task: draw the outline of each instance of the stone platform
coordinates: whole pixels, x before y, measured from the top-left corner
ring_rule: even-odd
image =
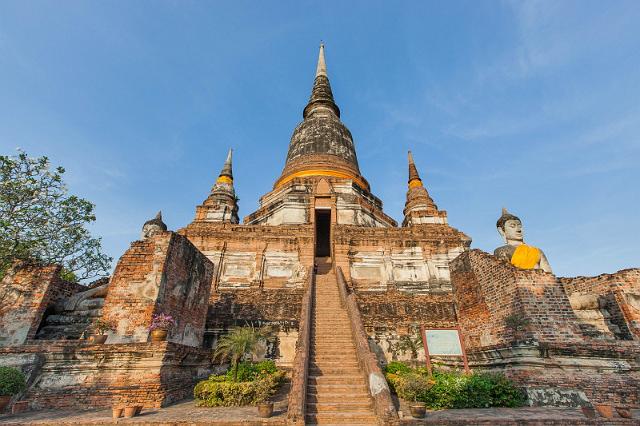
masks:
[[[140,416],[130,419],[121,418],[117,422],[111,418],[111,410],[72,411],[64,410],[30,412],[12,416],[4,415],[0,416],[0,426],[33,425],[111,425],[115,424],[136,425],[188,425],[193,426],[218,425],[286,425],[286,401],[281,400],[275,404],[274,416],[267,419],[258,418],[256,407],[239,407],[207,408],[195,407],[193,400],[187,400],[165,408],[144,410]],[[400,421],[402,426],[415,425],[588,425],[640,425],[640,410],[634,410],[634,419],[625,419],[618,417],[611,419],[597,418],[588,420],[579,409],[559,408],[523,407],[525,408],[498,408],[447,410],[428,412],[426,419],[414,419],[405,416]]]

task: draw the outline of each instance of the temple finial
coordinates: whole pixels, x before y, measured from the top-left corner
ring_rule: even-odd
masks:
[[[422,182],[419,175],[413,159],[412,152],[408,151],[409,174],[409,181],[408,179],[409,187],[411,188],[419,186],[422,186]]]
[[[155,217],[155,219],[162,221],[162,213],[160,209]]]
[[[509,214],[509,213],[505,207],[502,207],[502,215],[506,215]]]
[[[323,76],[327,76],[327,72],[326,67],[324,51],[324,44],[322,41],[320,44],[318,61],[317,66],[316,73],[316,77],[323,75]]]
[[[233,179],[232,168],[232,151],[234,151],[230,148],[227,155],[225,162],[219,176],[221,176],[218,180],[219,182],[221,177],[227,177],[228,178],[232,180]]]

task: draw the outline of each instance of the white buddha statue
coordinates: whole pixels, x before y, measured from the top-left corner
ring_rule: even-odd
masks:
[[[497,222],[497,229],[506,244],[494,250],[494,255],[500,258],[507,260],[513,265],[522,269],[540,269],[546,272],[552,273],[551,267],[544,253],[541,249],[525,244],[523,234],[523,228],[521,220],[516,216],[511,214],[503,207],[502,215]]]

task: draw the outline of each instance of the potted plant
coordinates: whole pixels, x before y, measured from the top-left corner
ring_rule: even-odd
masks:
[[[273,412],[274,404],[267,399],[273,395],[273,389],[271,381],[267,378],[263,378],[256,381],[255,395],[255,399],[257,403],[258,413],[259,417],[268,418],[272,416]]]
[[[108,322],[101,319],[99,319],[93,322],[92,328],[94,333],[89,336],[89,342],[96,344],[104,344],[106,341],[108,336],[105,333],[114,329],[112,325]]]
[[[4,367],[0,366],[0,413],[4,410],[9,403],[12,397],[26,388],[26,382],[25,377],[23,373],[17,369],[9,367]]]
[[[424,402],[419,401],[419,398],[423,396],[426,391],[431,387],[431,380],[428,378],[416,373],[412,373],[406,375],[403,379],[401,387],[402,387],[401,392],[404,397],[412,401],[409,406],[411,414],[414,418],[423,418],[426,413],[426,406]]]
[[[162,313],[158,314],[154,314],[152,318],[152,322],[148,330],[151,332],[151,338],[152,342],[161,342],[167,339],[168,332],[171,327],[175,326],[175,321],[171,315]]]
[[[258,350],[260,342],[266,340],[273,332],[272,328],[267,326],[259,328],[251,327],[235,327],[230,332],[219,339],[213,354],[213,361],[219,360],[222,362],[229,359],[233,373],[233,380],[237,382],[238,363],[244,357],[249,354],[255,354]]]

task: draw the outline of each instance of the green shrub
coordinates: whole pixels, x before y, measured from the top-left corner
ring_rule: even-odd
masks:
[[[265,360],[257,363],[243,362],[238,363],[237,368],[237,382],[252,381],[270,374],[274,374],[277,370],[274,360]],[[232,381],[233,380],[234,372],[231,368],[226,374],[227,380]]]
[[[24,374],[20,371],[14,368],[8,367],[0,367],[0,396],[14,395],[24,390],[26,386],[26,382]]]
[[[401,367],[392,373],[387,372],[386,376],[390,386],[401,398],[408,400],[416,399],[425,403],[431,409],[502,407],[513,407],[522,406],[525,402],[525,394],[503,375],[499,374],[480,373],[466,374],[456,370],[446,371],[435,370],[430,379],[425,368],[419,368],[406,370]],[[427,386],[423,381],[423,391],[417,391],[419,382],[415,376],[422,377],[430,382]]]
[[[402,373],[407,373],[409,372],[413,370],[403,362],[395,361],[391,361],[385,368],[385,373],[395,374]]]
[[[221,406],[238,406],[254,404],[261,402],[274,394],[285,376],[283,372],[278,371],[272,374],[268,374],[256,380],[251,381],[237,382],[232,381],[233,379],[227,380],[226,376],[212,376],[208,379],[197,384],[194,389],[194,396],[198,406],[212,407]]]

